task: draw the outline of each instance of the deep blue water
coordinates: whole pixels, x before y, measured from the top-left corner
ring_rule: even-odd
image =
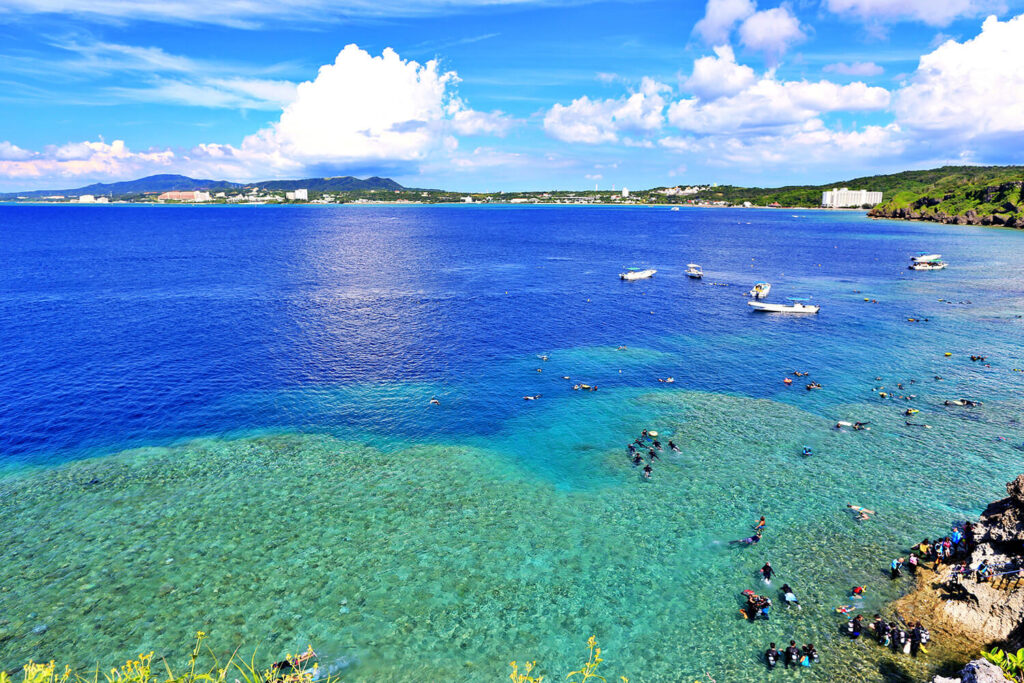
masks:
[[[264,642],[276,658],[314,642],[328,665],[352,681],[501,680],[509,659],[542,659],[552,680],[563,677],[588,634],[598,634],[613,669],[639,682],[764,680],[759,656],[768,640],[817,642],[824,662],[803,676],[829,681],[892,680],[890,654],[836,636],[837,614],[852,584],[869,586],[865,610],[882,610],[909,585],[885,579],[885,567],[911,543],[981,510],[1023,466],[1024,231],[871,220],[854,212],[573,207],[77,207],[0,205],[0,506],[6,534],[0,564],[1,669],[48,656],[84,667],[152,649],[175,657],[191,631],[203,628],[220,651]],[[737,616],[738,595],[767,558],[797,590],[806,608],[751,625]],[[683,454],[664,453],[648,483],[627,463],[622,447],[646,427],[680,442]],[[817,317],[775,316],[750,312],[745,293],[758,279],[772,282],[771,302],[802,295],[823,306]],[[769,515],[769,533],[756,549],[729,548],[761,513]],[[908,256],[923,251],[943,253],[951,266],[942,272],[909,272]],[[622,283],[617,274],[630,265],[658,268],[652,280]],[[847,515],[847,501],[879,510],[876,521],[859,525]],[[822,392],[781,382],[795,370],[811,371]],[[869,420],[872,432],[835,431],[836,420]],[[919,679],[944,656],[938,643],[933,657],[914,661]],[[984,400],[977,409],[946,408],[944,398]],[[704,281],[684,277],[689,261],[704,265]],[[880,399],[878,387],[913,400]],[[571,390],[579,382],[599,386],[597,393]]]
[[[779,391],[763,374],[798,366],[906,363],[903,350],[963,329],[938,298],[971,299],[995,334],[1020,335],[1020,322],[995,317],[1019,313],[1024,233],[869,220],[857,213],[627,208],[394,207],[222,208],[2,206],[0,210],[0,453],[2,458],[70,457],[196,436],[244,433],[279,427],[340,430],[364,429],[412,440],[493,432],[515,415],[531,409],[518,396],[565,390],[558,377],[518,372],[544,352],[581,346],[626,345],[670,352],[690,348],[694,355],[663,370],[687,388],[765,397]],[[807,294],[825,307],[815,319],[781,319],[750,314],[741,295],[759,278],[773,282],[772,299]],[[420,405],[398,407],[374,392],[398,382],[423,385],[444,399],[445,409],[426,413]],[[328,409],[287,399],[298,391],[360,387],[366,391]],[[956,266],[940,273],[911,273],[904,268],[908,255],[922,250],[946,253]],[[601,373],[583,379],[604,388],[642,385],[649,377]],[[620,283],[616,273],[630,265],[651,265],[660,271],[650,282]],[[682,276],[688,261],[702,262],[708,274],[703,284]],[[929,324],[907,325],[906,316],[930,316]],[[855,290],[883,299],[879,305],[865,304]]]

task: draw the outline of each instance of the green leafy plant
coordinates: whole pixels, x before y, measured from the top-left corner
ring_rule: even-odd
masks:
[[[237,651],[222,665],[208,645],[204,653],[203,644],[206,634],[201,631],[196,634],[196,641],[191,651],[187,670],[176,673],[165,659],[162,666],[167,676],[153,671],[154,653],[141,654],[118,667],[113,667],[102,674],[107,683],[229,683],[229,673],[234,683],[338,683],[337,678],[329,675],[321,677],[315,653],[310,646],[303,654],[288,655],[285,659],[290,665],[280,668],[273,666],[265,669],[257,666],[255,651],[248,662],[237,658]],[[23,669],[23,677],[20,683],[99,683],[100,673],[98,668],[89,675],[81,675],[66,667],[62,671],[58,670],[54,661],[42,664],[29,661]],[[0,671],[0,683],[15,683],[14,679],[5,672]],[[522,683],[535,683],[525,679]]]
[[[998,648],[994,648],[989,652],[982,651],[983,657],[1001,668],[1005,676],[1010,680],[1020,683],[1024,683],[1024,647],[1016,652],[1018,653],[1006,652]]]

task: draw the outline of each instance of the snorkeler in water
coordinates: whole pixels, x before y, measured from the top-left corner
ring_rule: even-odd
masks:
[[[652,471],[653,471],[651,466],[652,465],[648,464],[643,468],[643,475],[645,479],[650,479]]]
[[[676,452],[681,452],[681,451],[672,441],[668,441],[668,445],[670,449]]]

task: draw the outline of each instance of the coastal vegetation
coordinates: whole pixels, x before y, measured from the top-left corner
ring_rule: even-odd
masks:
[[[1001,225],[1009,227],[1024,227],[1024,167],[968,167],[962,171],[937,178],[927,187],[917,189],[907,188],[892,194],[871,211],[871,216],[935,221],[944,223],[982,225]]]
[[[119,666],[113,666],[101,672],[98,665],[91,672],[81,673],[66,665],[60,669],[54,660],[44,663],[28,662],[22,669],[21,683],[99,683],[101,676],[108,683],[226,683],[230,681],[237,683],[336,683],[337,677],[329,673],[322,675],[312,647],[299,654],[291,655],[267,668],[260,668],[256,663],[256,653],[247,661],[237,656],[237,649],[223,663],[209,647],[204,648],[205,632],[198,631],[186,666],[177,672],[164,657],[156,665],[154,652],[143,653]],[[18,683],[5,671],[0,671],[0,683]]]
[[[1024,683],[1024,648],[1020,649],[1016,653],[1005,651],[999,648],[993,648],[993,650],[981,652],[984,658],[1001,668],[1006,678],[1017,683]]]
[[[0,201],[72,201],[83,195],[106,197],[106,201],[157,202],[161,192],[198,190],[211,193],[208,203],[257,202],[295,203],[288,193],[300,188],[308,191],[307,202],[340,204],[355,203],[516,203],[691,205],[778,207],[819,207],[823,192],[839,187],[883,193],[883,202],[873,210],[876,216],[941,220],[945,217],[964,216],[963,222],[981,224],[984,216],[993,217],[986,224],[1022,226],[1021,181],[1024,177],[1024,166],[946,166],[940,168],[861,177],[818,185],[796,185],[773,188],[747,187],[728,185],[699,185],[680,193],[679,188],[657,187],[644,190],[553,190],[467,193],[455,191],[404,187],[390,178],[371,177],[361,180],[350,176],[293,180],[272,180],[243,184],[220,180],[205,180],[176,175],[162,175],[111,184],[96,184],[76,189],[0,194]]]

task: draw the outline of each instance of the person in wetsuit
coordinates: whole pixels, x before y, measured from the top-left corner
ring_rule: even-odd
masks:
[[[785,668],[789,668],[791,666],[798,666],[799,664],[800,652],[796,645],[795,641],[791,640],[789,647],[787,647],[784,653],[784,664]]]
[[[764,566],[761,568],[760,572],[766,583],[770,583],[771,578],[774,572],[773,568],[771,567],[770,562],[766,562]]]
[[[781,658],[782,656],[780,652],[776,648],[776,644],[772,641],[769,647],[765,654],[765,659],[769,670],[773,669]]]

